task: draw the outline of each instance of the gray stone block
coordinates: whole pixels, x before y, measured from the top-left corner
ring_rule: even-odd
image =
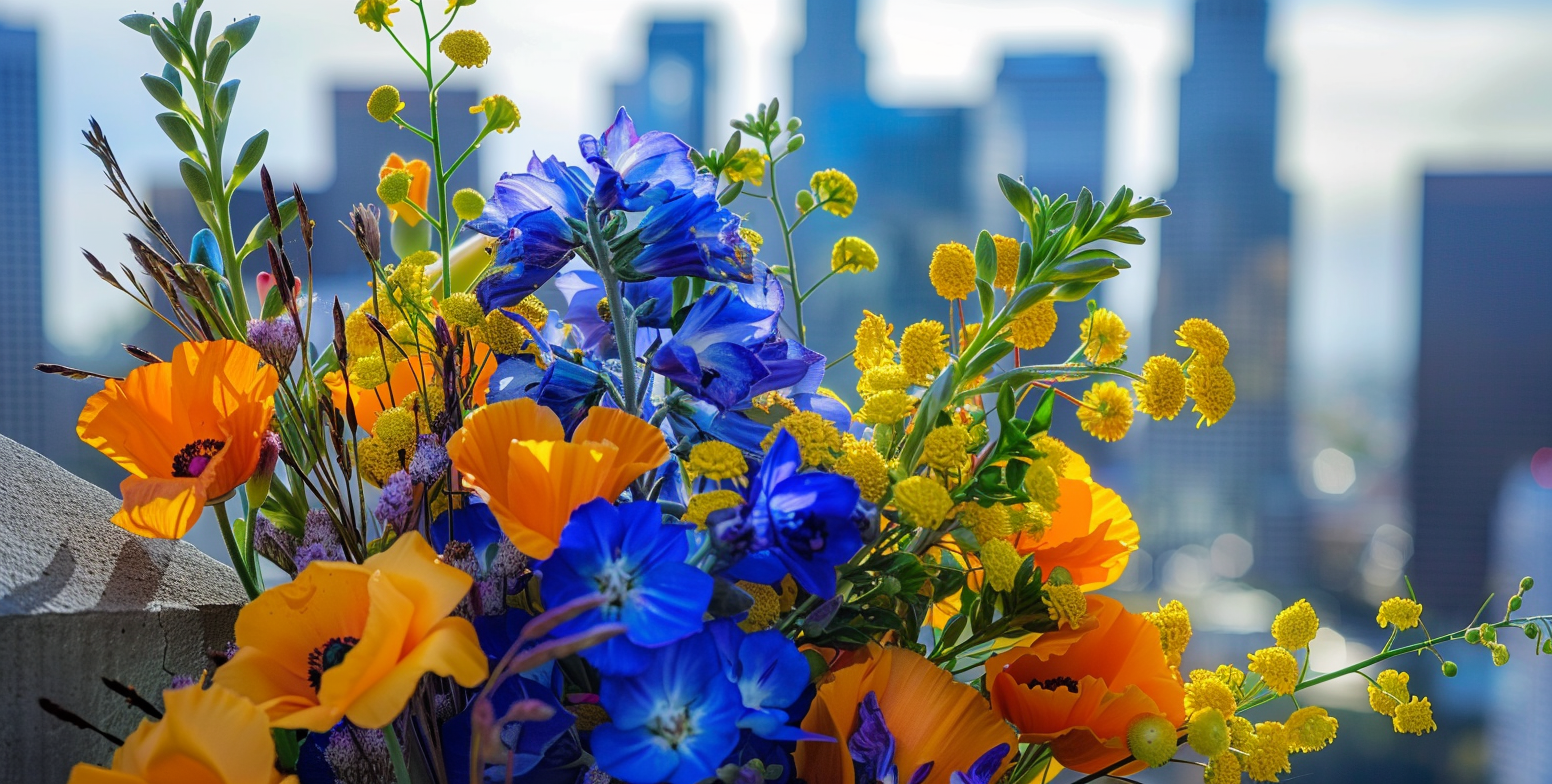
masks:
[[[198,673],[209,665],[207,651],[222,649],[232,638],[233,623],[245,596],[235,573],[185,542],[137,538],[109,522],[119,505],[118,499],[10,439],[0,436],[0,717],[0,782],[64,782],[74,762],[109,763],[113,746],[93,733],[68,726],[42,712],[37,700],[44,696],[123,738],[143,717],[101,684],[104,676],[132,685],[157,704],[174,675]]]

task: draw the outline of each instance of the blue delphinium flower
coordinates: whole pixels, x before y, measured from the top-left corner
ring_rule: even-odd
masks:
[[[649,210],[642,221],[636,238],[643,246],[628,262],[637,273],[658,277],[689,276],[718,281],[748,282],[754,279],[753,263],[754,250],[740,232],[741,217],[719,204],[714,191],[714,181],[709,181],[693,190],[680,192],[671,199]]]
[[[888,728],[875,693],[870,691],[864,697],[858,709],[858,724],[847,744],[850,755],[858,770],[858,780],[871,783],[884,782],[891,784],[899,780],[895,760],[896,739]],[[909,778],[909,784],[919,784],[930,775],[933,763],[929,762],[919,765]]]
[[[520,398],[529,398],[555,412],[569,435],[604,393],[604,383],[597,369],[563,359],[556,359],[541,368],[532,356],[520,355],[500,359],[491,377],[487,402],[493,403]]]
[[[672,133],[653,131],[638,135],[634,123],[625,108],[620,107],[614,121],[600,139],[587,134],[580,137],[579,146],[586,161],[597,169],[597,183],[593,194],[599,209],[606,211],[617,209],[639,211],[663,202],[678,192],[692,188],[696,180],[696,169],[690,158],[690,146]]]
[[[736,723],[743,710],[739,689],[728,677],[711,635],[702,633],[647,652],[642,670],[633,677],[603,677],[599,700],[612,721],[593,730],[591,746],[598,766],[609,775],[632,784],[696,784],[710,777],[734,749],[741,735]]]
[[[556,636],[582,632],[602,623],[623,623],[627,632],[582,652],[583,656],[603,674],[626,675],[640,671],[652,657],[649,649],[659,648],[701,630],[714,583],[709,575],[685,563],[688,553],[687,526],[663,524],[659,504],[648,501],[615,505],[598,498],[574,511],[553,555],[536,567],[541,576],[541,595],[546,607],[557,607],[576,598],[601,593],[610,601],[557,627]]]
[[[476,286],[476,293],[485,310],[514,305],[552,277],[577,246],[577,240],[567,220],[585,218],[585,204],[593,185],[581,170],[568,166],[552,157],[542,162],[534,155],[526,172],[504,174],[498,181],[482,215],[465,225],[471,230],[497,239],[492,265],[509,268],[486,277]]]
[[[732,564],[726,573],[735,578],[771,585],[789,573],[804,590],[826,599],[836,591],[836,567],[850,559],[863,545],[863,528],[872,525],[869,506],[861,500],[857,484],[849,477],[820,472],[801,472],[801,454],[796,440],[785,429],[779,433],[747,490],[747,501],[742,507],[717,512],[707,521],[725,558]]]
[[[968,770],[963,772],[953,772],[950,777],[950,784],[991,784],[1003,761],[1010,751],[1010,745],[1003,743],[989,750],[974,762]]]
[[[501,727],[500,738],[505,752],[500,755],[513,761],[510,775],[505,764],[485,766],[481,780],[493,784],[514,780],[539,784],[570,784],[578,778],[582,748],[574,730],[575,716],[567,711],[551,689],[529,677],[513,677],[505,680],[490,696],[495,717],[503,716],[514,703],[524,700],[533,700],[549,706],[555,712],[548,720],[513,722]],[[469,708],[447,720],[442,726],[442,746],[448,781],[463,783],[470,780],[470,749],[474,703]]]
[[[754,308],[743,301],[730,288],[718,287],[692,305],[679,330],[653,356],[651,369],[669,379],[690,394],[726,411],[750,396],[751,388],[771,374],[751,347],[759,346],[775,333],[779,313]]]
[[[736,722],[739,727],[769,740],[786,741],[808,740],[833,741],[831,737],[803,731],[796,723],[806,711],[806,704],[797,716],[788,711],[800,700],[809,684],[811,674],[807,659],[790,639],[775,628],[746,634],[733,620],[723,619],[710,623],[707,632],[716,642],[725,670],[738,687],[744,710]]]
[[[443,553],[449,541],[455,540],[470,543],[477,555],[483,559],[490,547],[499,544],[505,537],[489,507],[475,495],[465,496],[464,507],[456,509],[450,508],[439,515],[429,527],[427,534],[433,549],[438,553]]]
[[[556,280],[556,286],[567,299],[567,311],[563,320],[573,328],[576,345],[589,355],[601,359],[618,359],[613,322],[604,320],[600,305],[607,297],[598,273],[585,269],[565,271]],[[647,308],[637,314],[638,333],[634,345],[644,347],[649,346],[657,333],[648,331],[668,328],[670,323],[673,300],[672,280],[665,278],[656,278],[648,281],[623,283],[621,294],[628,306]]]

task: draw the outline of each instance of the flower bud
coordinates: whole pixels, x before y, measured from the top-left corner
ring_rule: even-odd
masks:
[[[485,65],[491,53],[491,47],[487,38],[477,30],[464,29],[449,32],[443,38],[438,49],[457,66],[464,68],[479,68]]]
[[[1540,633],[1539,627],[1533,624],[1529,624],[1522,628],[1526,636],[1531,639],[1536,639]]]
[[[1470,644],[1478,644],[1481,640],[1481,632],[1477,629],[1470,629],[1466,631],[1465,640]]]
[[[1445,661],[1442,665],[1441,669],[1444,676],[1454,678],[1458,673],[1458,666],[1452,661]]]
[[[1529,590],[1533,587],[1534,581],[1532,577],[1526,575],[1520,582],[1519,586],[1522,593]]]
[[[1496,628],[1489,623],[1483,623],[1478,628],[1481,640],[1488,643],[1497,643]]]
[[[386,205],[395,205],[404,202],[408,197],[411,185],[413,181],[413,176],[409,171],[401,169],[393,172],[381,179],[377,189],[377,195]]]
[[[370,94],[367,104],[368,115],[377,121],[383,123],[391,121],[396,114],[404,109],[405,105],[397,88],[391,85],[383,85],[378,87]]]
[[[1160,767],[1168,763],[1173,757],[1177,748],[1175,727],[1168,719],[1157,715],[1143,715],[1132,721],[1127,730],[1127,739],[1128,749],[1136,759],[1152,767]]]
[[[266,431],[262,438],[259,459],[255,471],[246,482],[246,491],[250,509],[257,509],[267,499],[271,482],[282,447],[280,435],[273,431]]]
[[[1521,608],[1523,601],[1521,597],[1517,595],[1510,597],[1508,603],[1508,607],[1511,612],[1517,611]]]
[[[1543,642],[1542,647],[1542,653],[1552,655],[1552,637]]]
[[[471,188],[464,188],[454,193],[452,200],[452,207],[459,220],[470,221],[480,217],[484,209],[486,201],[480,192]]]

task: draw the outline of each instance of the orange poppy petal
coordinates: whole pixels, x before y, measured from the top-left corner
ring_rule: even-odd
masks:
[[[639,476],[667,462],[669,454],[665,438],[660,431],[641,419],[618,409],[593,407],[586,418],[580,423],[572,437],[573,442],[606,442],[614,444],[619,450],[614,472],[605,485],[603,496],[611,499],[616,498]]]
[[[215,775],[213,780],[225,784],[266,784],[272,779],[274,748],[266,715],[248,700],[227,689],[213,686],[209,689],[188,688],[164,692],[165,718],[155,724],[161,731],[155,747],[143,750],[150,758],[144,768],[152,781],[198,781],[191,777],[169,778],[166,762],[185,759]]]
[[[398,538],[388,550],[368,558],[362,567],[370,571],[379,571],[392,583],[393,587],[412,602],[413,613],[408,630],[408,637],[412,640],[423,638],[432,627],[454,610],[467,594],[473,583],[473,577],[460,569],[438,562],[437,555],[419,532],[411,532]]]
[[[477,634],[469,621],[455,616],[443,619],[385,676],[374,683],[353,702],[347,715],[356,725],[372,728],[383,727],[400,713],[424,674],[428,672],[453,679],[461,685],[470,688],[477,686],[488,677],[488,661],[479,645]]]
[[[67,784],[145,784],[145,779],[137,776],[106,769],[82,762],[73,766]]]
[[[605,482],[611,477],[617,451],[612,444],[602,443],[573,444],[562,441],[519,441],[510,445],[507,487],[525,489],[521,505],[513,505],[512,525],[498,520],[519,551],[535,559],[548,558],[558,544],[561,531],[575,508],[602,495]]]
[[[156,363],[134,368],[123,381],[107,380],[103,389],[89,398],[78,419],[77,432],[81,439],[136,476],[171,478],[173,458],[189,439],[185,422],[174,423],[170,415],[172,369],[170,363]]]
[[[399,663],[401,654],[415,642],[408,634],[409,621],[414,611],[413,602],[398,590],[386,576],[378,572],[370,577],[366,588],[371,600],[366,625],[357,641],[339,664],[323,672],[318,697],[320,705],[327,706],[350,717],[360,726],[376,729],[387,723],[369,724],[354,716],[356,701],[376,684],[390,674]],[[397,708],[401,710],[409,695],[407,690],[401,697]],[[360,719],[376,719],[375,714]],[[391,720],[398,710],[386,718]]]
[[[207,500],[202,483],[197,478],[145,479],[132,476],[124,479],[120,486],[123,503],[119,512],[114,515],[112,522],[130,532],[143,537],[171,539],[181,539],[198,520]]]

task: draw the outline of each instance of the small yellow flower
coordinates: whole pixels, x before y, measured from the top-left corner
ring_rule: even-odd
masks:
[[[1034,503],[1047,512],[1056,512],[1059,508],[1060,487],[1056,473],[1044,460],[1030,468],[1025,477],[1025,489]]]
[[[1127,434],[1133,418],[1133,406],[1130,390],[1111,381],[1099,382],[1083,394],[1083,406],[1078,407],[1077,415],[1083,430],[1103,441],[1112,442],[1120,440]]]
[[[1314,639],[1319,627],[1319,620],[1313,608],[1306,599],[1302,599],[1278,613],[1271,626],[1271,631],[1277,644],[1281,647],[1291,651],[1306,647]]]
[[[1149,358],[1144,365],[1142,372],[1143,380],[1133,385],[1138,401],[1138,410],[1158,420],[1173,419],[1182,409],[1187,397],[1186,380],[1181,364],[1171,357],[1160,355]]]
[[[687,505],[687,510],[681,519],[685,522],[693,524],[700,528],[705,528],[709,515],[719,510],[735,508],[743,504],[744,498],[739,492],[728,489],[719,489],[691,496]]]
[[[382,85],[373,90],[369,97],[367,104],[368,115],[380,123],[389,122],[400,111],[406,107],[397,88],[391,85]]]
[[[493,132],[500,133],[506,133],[519,127],[522,114],[512,101],[504,95],[494,94],[482,99],[480,104],[469,108],[471,114],[484,113],[486,117],[483,133]]]
[[[1302,752],[1312,752],[1322,749],[1335,739],[1338,729],[1338,722],[1336,718],[1329,715],[1325,709],[1318,706],[1306,706],[1295,711],[1285,723],[1290,744],[1294,750]]]
[[[987,582],[996,590],[1005,592],[1011,589],[1024,558],[1018,554],[1014,546],[1006,540],[995,538],[981,542],[980,557]]]
[[[753,253],[758,254],[763,246],[763,237],[760,233],[749,227],[739,227],[739,235],[749,244]]]
[[[747,182],[752,185],[760,187],[763,183],[763,177],[769,157],[755,147],[746,147],[738,150],[728,160],[722,172],[730,182]]]
[[[1165,765],[1173,758],[1177,749],[1177,735],[1174,725],[1165,717],[1152,714],[1144,714],[1135,718],[1129,723],[1127,731],[1127,748],[1134,758],[1150,767],[1157,768]]]
[[[1190,675],[1190,681],[1184,685],[1184,704],[1187,716],[1192,716],[1202,711],[1214,710],[1224,717],[1233,717],[1237,708],[1237,700],[1232,686],[1211,672],[1204,670],[1193,670]]]
[[[973,252],[965,245],[956,241],[938,245],[932,256],[929,267],[929,278],[938,295],[948,300],[963,300],[976,290],[976,266]]]
[[[1238,784],[1242,781],[1243,773],[1239,757],[1233,752],[1226,752],[1211,758],[1210,762],[1204,770],[1204,784]]]
[[[1206,319],[1193,318],[1185,321],[1176,332],[1178,338],[1177,345],[1192,349],[1200,357],[1214,364],[1222,364],[1229,350],[1229,342],[1222,330]]]
[[[1255,725],[1254,741],[1246,762],[1246,772],[1253,781],[1273,782],[1277,781],[1277,774],[1291,772],[1289,760],[1290,747],[1286,729],[1279,722],[1261,722]]]
[[[442,301],[440,310],[443,317],[451,325],[467,328],[478,326],[484,319],[484,314],[475,295],[468,292],[456,292]]]
[[[549,313],[547,306],[536,295],[530,294],[512,308],[516,313],[524,318],[538,330],[542,330],[546,325]]]
[[[1410,699],[1408,684],[1410,677],[1409,673],[1388,669],[1381,672],[1375,679],[1378,685],[1370,684],[1367,690],[1370,707],[1377,713],[1387,716],[1394,716],[1398,705],[1405,703]]]
[[[372,389],[387,381],[388,373],[384,362],[380,354],[373,354],[357,358],[350,375],[350,384],[361,389]]]
[[[779,595],[774,588],[769,585],[744,581],[740,581],[736,584],[754,599],[754,603],[748,611],[746,619],[738,624],[743,631],[751,633],[768,628],[773,625],[780,613],[780,604]]]
[[[1010,533],[1027,533],[1037,542],[1041,540],[1045,532],[1051,526],[1052,520],[1049,512],[1038,504],[1012,508],[1009,513],[1009,521]]]
[[[1053,300],[1046,299],[1038,302],[1022,311],[1012,322],[1009,328],[1009,335],[1016,348],[1023,350],[1037,349],[1046,345],[1054,334],[1058,321],[1058,317]]]
[[[1508,663],[1510,656],[1510,652],[1507,646],[1501,643],[1493,642],[1487,644],[1492,654],[1492,658],[1495,666],[1502,666]]]
[[[692,447],[686,466],[688,473],[693,477],[701,477],[715,481],[741,478],[747,473],[748,467],[747,459],[738,447],[722,441],[704,441]]]
[[[1412,697],[1410,701],[1399,705],[1395,708],[1393,716],[1393,728],[1395,732],[1422,735],[1437,729],[1433,717],[1430,703],[1428,698]]]
[[[1220,664],[1213,673],[1213,677],[1225,683],[1232,689],[1238,691],[1242,687],[1246,677],[1245,673],[1233,665],[1225,664]]]
[[[491,53],[491,47],[487,37],[475,30],[466,29],[449,32],[443,37],[438,49],[457,66],[470,69],[484,67]]]
[[[889,390],[869,396],[855,417],[866,424],[878,425],[895,423],[913,413],[917,400],[901,390]]]
[[[1117,361],[1125,355],[1130,334],[1121,318],[1113,312],[1104,308],[1098,308],[1080,324],[1080,336],[1083,341],[1083,354],[1091,362],[1097,364],[1107,364]]]
[[[397,170],[380,180],[376,191],[379,198],[387,205],[399,205],[407,199],[414,179],[413,174],[406,170]]]
[[[955,519],[959,524],[973,533],[977,541],[983,544],[994,539],[1000,539],[1013,535],[1008,507],[998,504],[983,506],[973,501],[966,501],[959,506]]]
[[[393,23],[390,16],[400,10],[396,6],[397,0],[360,0],[354,8],[359,22],[375,32],[380,31],[385,27],[392,27]]]
[[[395,406],[381,412],[373,425],[372,434],[390,450],[412,449],[418,436],[416,415],[402,407]]]
[[[896,484],[894,490],[894,504],[897,510],[913,524],[923,528],[936,528],[944,522],[954,505],[947,491],[944,487],[933,480],[923,476],[911,476]]]
[[[854,364],[860,370],[864,370],[894,361],[896,346],[891,336],[894,327],[880,315],[864,310],[862,320],[855,334]]]
[[[1080,588],[1074,584],[1056,585],[1047,583],[1042,600],[1048,609],[1052,619],[1057,622],[1058,629],[1064,624],[1071,629],[1076,629],[1082,626],[1088,619],[1086,598]]]
[[[475,5],[476,0],[448,0],[448,5],[443,14],[450,14],[459,7]]]
[[[1038,434],[1031,439],[1032,444],[1035,449],[1042,453],[1041,462],[1050,466],[1057,476],[1064,476],[1067,464],[1073,453],[1069,447],[1061,440],[1046,432]]]
[[[478,191],[472,188],[463,188],[453,194],[451,202],[455,214],[461,221],[473,221],[482,214],[486,203],[484,196]]]
[[[857,388],[860,395],[867,397],[880,392],[894,390],[903,390],[909,387],[910,383],[902,366],[892,362],[873,367],[864,371],[858,382]]]
[[[997,268],[992,287],[1011,292],[1016,282],[1020,250],[1019,240],[1001,235],[993,235],[992,239],[996,250]]]
[[[1227,719],[1230,738],[1230,747],[1247,752],[1254,744],[1256,727],[1247,719],[1237,716],[1232,716]]]
[[[946,472],[958,469],[964,464],[967,456],[966,449],[969,443],[969,433],[964,426],[957,423],[936,428],[923,439],[921,462],[934,470]]]
[[[359,441],[356,448],[359,474],[374,486],[381,487],[389,476],[407,466],[409,454],[401,461],[398,450],[391,450],[381,441],[373,436]]]
[[[799,411],[780,420],[765,438],[761,447],[768,450],[775,440],[776,434],[783,430],[791,434],[798,444],[804,467],[829,466],[833,464],[837,453],[841,448],[841,435],[837,427],[822,415],[813,411]]]
[[[869,441],[854,439],[843,440],[843,453],[833,466],[835,473],[850,477],[856,481],[863,498],[876,504],[880,502],[889,489],[890,483],[888,464]]]
[[[1378,609],[1376,620],[1382,629],[1389,625],[1393,624],[1397,630],[1405,630],[1413,628],[1419,624],[1420,616],[1423,608],[1420,604],[1409,598],[1393,597],[1382,602]]]
[[[949,359],[946,349],[947,337],[942,323],[934,320],[923,320],[906,328],[901,338],[899,351],[902,364],[911,383],[925,386],[931,383],[939,371],[948,365]]]
[[[487,314],[480,329],[480,338],[497,354],[508,356],[537,353],[537,347],[527,329],[522,326],[501,309],[496,309]]]
[[[1211,758],[1223,753],[1229,749],[1229,733],[1225,715],[1215,708],[1206,708],[1194,714],[1188,723],[1187,742],[1193,750],[1202,755]]]
[[[1299,665],[1292,653],[1281,647],[1263,649],[1248,655],[1250,663],[1248,669],[1259,675],[1271,690],[1281,695],[1293,694],[1299,681]]]
[[[1210,426],[1221,420],[1230,410],[1234,404],[1236,396],[1236,387],[1233,377],[1222,365],[1216,364],[1199,365],[1193,362],[1189,375],[1187,389],[1189,395],[1195,401],[1193,411],[1201,415],[1197,427],[1201,427],[1204,423]]]
[[[813,173],[809,185],[817,201],[817,206],[839,217],[845,218],[850,215],[858,199],[858,191],[853,181],[844,173],[834,169],[829,169]]]
[[[1192,628],[1189,614],[1184,605],[1177,600],[1172,600],[1168,605],[1161,605],[1159,612],[1142,612],[1143,616],[1158,628],[1162,647],[1170,666],[1178,667],[1181,663],[1182,655],[1192,636]]]
[[[864,240],[858,237],[848,236],[837,241],[833,247],[831,260],[833,272],[857,274],[876,270],[880,260],[876,250]]]

